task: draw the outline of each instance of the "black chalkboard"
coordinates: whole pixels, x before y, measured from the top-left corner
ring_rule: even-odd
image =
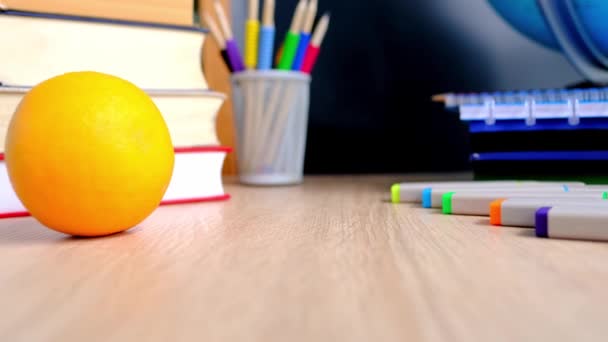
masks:
[[[328,0],[319,2],[319,15],[329,10],[332,15],[330,28],[325,40],[313,77],[305,173],[342,173],[448,171],[469,169],[470,150],[467,127],[459,121],[456,113],[446,113],[441,105],[430,102],[430,95],[451,90],[485,90],[488,86],[486,78],[476,77],[488,69],[483,59],[474,57],[480,48],[461,35],[451,34],[453,28],[443,22],[437,12],[437,1],[391,0]],[[277,0],[277,32],[286,32],[297,0]]]

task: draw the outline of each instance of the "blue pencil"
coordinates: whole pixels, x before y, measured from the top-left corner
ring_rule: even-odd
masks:
[[[260,32],[258,58],[258,70],[268,70],[272,68],[273,48],[274,47],[275,35],[274,15],[275,5],[274,0],[266,0],[264,3],[264,8],[263,12],[262,25]]]
[[[304,20],[303,26],[301,32],[298,46],[295,58],[293,63],[292,70],[301,70],[303,65],[307,50],[311,37],[311,33],[317,11],[317,0],[311,0],[308,4]]]

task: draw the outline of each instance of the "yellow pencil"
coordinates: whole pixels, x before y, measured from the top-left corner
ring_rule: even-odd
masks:
[[[259,0],[249,0],[249,7],[248,20],[246,21],[245,34],[245,66],[249,69],[255,69],[257,65],[258,57],[259,34],[260,30],[259,13]]]

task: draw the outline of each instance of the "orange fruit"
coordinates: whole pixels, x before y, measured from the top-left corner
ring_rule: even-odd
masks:
[[[168,129],[161,113],[147,94],[131,83],[113,76],[94,72],[72,72],[49,79],[32,88],[24,97],[12,118],[7,132],[5,158],[10,180],[17,195],[33,217],[51,229],[77,236],[102,236],[132,228],[148,216],[159,204],[168,186],[173,171],[174,153]]]

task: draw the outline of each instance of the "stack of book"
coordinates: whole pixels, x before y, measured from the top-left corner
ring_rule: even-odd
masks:
[[[489,93],[447,94],[437,98],[445,103],[447,109],[459,112],[460,119],[468,123],[469,127],[473,152],[471,159],[476,179],[568,179],[584,181],[590,183],[608,183],[608,144],[604,138],[608,135],[608,88],[589,88],[587,89],[555,89]]]
[[[219,145],[215,124],[217,112],[225,99],[224,95],[209,90],[202,70],[201,53],[206,31],[194,25],[195,9],[193,0],[157,0],[153,1],[135,0],[0,0],[0,42],[5,48],[0,55],[0,217],[24,216],[28,214],[12,190],[3,159],[5,137],[10,119],[21,99],[32,86],[51,77],[71,71],[96,71],[111,74],[130,81],[146,91],[161,111],[168,126],[176,153],[173,177],[163,200],[163,204],[228,199],[222,187],[221,170],[224,159],[230,149]]]

